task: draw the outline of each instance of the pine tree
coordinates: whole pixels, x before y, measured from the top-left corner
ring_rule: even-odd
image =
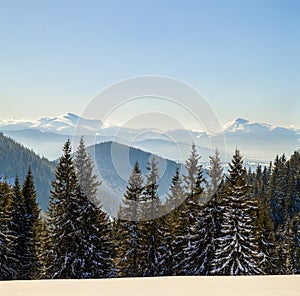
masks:
[[[10,280],[14,278],[16,272],[15,269],[15,255],[13,252],[13,244],[12,242],[14,238],[12,234],[10,229],[11,223],[10,218],[12,198],[12,190],[10,186],[5,178],[0,177],[0,280]]]
[[[23,253],[25,252],[24,247],[24,242],[23,244],[25,234],[23,233],[24,229],[23,228],[25,224],[25,203],[24,198],[22,194],[18,176],[16,176],[13,189],[12,200],[12,204],[10,214],[10,220],[8,226],[13,237],[11,245],[11,253],[14,258],[14,269],[15,273],[14,275],[14,279],[22,279],[22,261]]]
[[[287,168],[288,166],[289,171],[287,172],[288,174],[288,187],[286,199],[286,211],[287,219],[292,219],[297,216],[300,211],[300,151],[296,151],[291,157],[288,162]]]
[[[188,274],[189,266],[192,260],[193,253],[191,250],[192,246],[196,244],[197,237],[196,230],[199,221],[201,209],[200,203],[204,192],[204,185],[206,182],[203,176],[203,166],[199,163],[200,157],[197,152],[196,145],[193,143],[190,155],[185,166],[187,174],[183,176],[185,187],[185,202],[179,207],[180,225],[182,235],[178,239],[178,245],[180,245],[181,249],[176,255],[176,261],[179,262],[175,266],[176,274],[183,275]]]
[[[183,176],[185,187],[186,196],[185,206],[183,206],[183,211],[184,219],[186,220],[184,224],[193,227],[196,223],[197,219],[200,209],[200,198],[204,191],[204,185],[206,182],[203,176],[203,166],[199,163],[200,157],[197,152],[195,143],[193,143],[190,156],[186,162],[185,169],[186,167],[187,174]]]
[[[249,188],[246,182],[246,175],[247,173],[243,165],[242,157],[237,149],[232,160],[226,182],[226,192],[224,197],[224,201],[222,229],[222,236],[217,239],[217,246],[213,263],[213,268],[212,273],[216,274],[239,275],[253,275],[261,273],[258,267],[258,247],[256,239],[256,228],[254,224],[255,217],[252,216],[256,208],[255,201],[248,196]]]
[[[175,175],[173,176],[171,185],[168,195],[167,193],[166,204],[166,209],[167,213],[169,213],[185,201],[185,194],[184,189],[182,184],[182,180],[178,166],[175,171]]]
[[[292,274],[300,274],[300,215],[298,214],[299,215],[295,216],[291,222],[290,231],[289,241],[290,251],[289,253],[290,257],[290,261]]]
[[[220,233],[222,214],[220,207],[223,184],[223,170],[217,149],[215,155],[210,157],[210,169],[209,171],[210,181],[207,186],[207,191],[208,197],[206,203],[204,204],[199,212],[194,232],[191,233],[190,243],[186,251],[188,255],[186,259],[186,265],[185,270],[187,270],[189,275],[208,275],[212,269],[212,260],[213,260],[216,248],[216,240]]]
[[[276,231],[283,227],[287,218],[287,203],[288,181],[288,169],[286,161],[287,161],[285,155],[281,156],[283,157],[276,156],[273,169],[272,174],[270,181],[269,193],[270,205],[271,212],[273,223],[274,221],[275,231]]]
[[[210,180],[208,184],[207,185],[208,196],[211,197],[217,192],[223,179],[223,169],[221,161],[219,156],[220,152],[216,149],[214,155],[209,157],[210,159],[210,167],[208,175],[209,175]]]
[[[263,204],[260,204],[258,208],[257,229],[258,227],[258,249],[259,267],[262,273],[270,275],[271,274],[277,274],[278,272],[277,268],[278,262],[278,258],[277,249],[274,231],[274,227],[269,212],[269,208],[264,206]]]
[[[167,215],[163,215],[160,219],[160,229],[162,237],[163,248],[164,250],[163,255],[161,258],[160,265],[161,275],[169,276],[176,275],[179,271],[179,265],[181,264],[180,257],[184,248],[181,244],[183,242],[182,237],[186,235],[186,233],[182,231],[183,227],[180,227],[180,213],[182,204],[184,201],[185,195],[182,183],[182,179],[178,168],[176,168],[175,174],[174,174],[170,188],[164,207],[164,211]]]
[[[122,205],[119,211],[119,218],[117,224],[117,267],[119,276],[125,276],[129,277],[136,276],[141,276],[141,272],[139,259],[140,255],[139,252],[140,248],[139,243],[140,243],[139,230],[139,221],[141,196],[144,188],[143,183],[144,182],[138,162],[136,162],[132,171],[124,197]]]
[[[38,274],[38,279],[43,279],[47,278],[46,273],[47,264],[46,260],[47,258],[47,254],[49,251],[51,247],[51,245],[49,237],[49,231],[47,222],[47,218],[44,216],[45,217],[41,217],[41,223],[39,229],[39,234],[37,244],[38,245],[37,252],[37,257],[40,263]]]
[[[110,238],[110,230],[105,213],[95,206],[82,191],[76,176],[75,170],[71,153],[71,145],[69,140],[64,145],[63,154],[56,169],[56,179],[53,183],[53,190],[51,193],[51,198],[48,216],[49,238],[51,247],[46,256],[46,276],[50,278],[89,278],[110,277],[112,272],[112,261],[111,254],[112,246]]]
[[[40,210],[38,205],[36,201],[36,194],[33,177],[32,176],[31,168],[29,168],[22,188],[22,202],[23,200],[22,209],[22,220],[20,226],[18,238],[18,244],[21,249],[19,253],[19,259],[20,269],[17,276],[18,279],[33,279],[37,277],[37,273],[40,268],[40,263],[37,254],[39,246],[38,245],[38,241],[40,226]]]
[[[156,157],[152,157],[147,167],[148,173],[146,176],[145,186],[143,191],[142,212],[142,220],[139,224],[141,241],[140,248],[140,267],[142,272],[142,276],[156,276],[161,274],[159,262],[163,260],[162,258],[165,254],[163,248],[164,244],[162,241],[162,237],[160,229],[160,221],[159,216],[161,212],[161,203],[158,194],[158,171]]]
[[[224,187],[223,176],[223,169],[218,150],[216,150],[214,155],[210,157],[210,168],[208,174],[210,179],[207,185],[207,199],[199,213],[194,233],[191,234],[191,242],[187,252],[190,258],[186,269],[189,270],[189,275],[209,275],[212,269],[212,263],[216,249],[216,239],[221,235],[222,209],[222,200]]]
[[[270,201],[268,195],[269,172],[265,166],[263,171],[261,165],[258,165],[256,171],[252,177],[251,192],[250,196],[257,201],[258,206],[257,209],[257,218],[256,222],[257,228],[258,248],[259,266],[262,273],[267,274],[277,274],[277,266],[278,262],[277,249],[275,237],[273,221],[272,221],[270,213]]]
[[[74,164],[76,172],[76,176],[80,185],[81,189],[86,196],[91,199],[94,203],[98,205],[99,203],[97,200],[97,190],[100,185],[100,181],[97,181],[97,176],[93,174],[94,166],[92,161],[90,157],[88,156],[83,138],[83,136],[81,139],[75,155]]]
[[[277,232],[277,236],[278,252],[280,254],[277,267],[277,273],[285,275],[288,274],[298,274],[300,265],[300,229],[299,216],[296,216],[292,219],[288,219],[285,224],[285,225],[280,227]]]

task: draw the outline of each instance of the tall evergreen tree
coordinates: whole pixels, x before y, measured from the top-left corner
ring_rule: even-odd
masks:
[[[257,200],[258,207],[257,208],[257,217],[256,222],[257,228],[258,248],[259,266],[262,273],[267,274],[276,274],[278,261],[277,250],[273,222],[271,218],[270,207],[270,202],[268,194],[268,187],[270,175],[270,171],[266,167],[262,169],[261,165],[258,165],[255,173],[252,174],[252,180],[250,194],[251,198]]]
[[[188,267],[192,254],[190,247],[196,243],[195,240],[197,236],[195,233],[200,215],[201,208],[200,204],[202,200],[204,189],[204,185],[206,182],[203,176],[203,166],[199,163],[200,157],[197,151],[196,146],[193,142],[190,155],[186,162],[185,168],[186,170],[186,175],[183,175],[185,186],[185,202],[178,208],[178,212],[180,221],[180,231],[183,235],[178,238],[178,244],[182,247],[176,255],[177,266],[175,265],[176,274],[183,275],[187,274],[189,267]]]
[[[290,249],[289,254],[290,258],[291,272],[293,274],[300,274],[300,215],[298,214],[299,215],[295,216],[291,222],[290,228],[289,245]]]
[[[144,182],[138,162],[136,162],[132,171],[124,197],[122,205],[119,211],[119,218],[117,224],[117,267],[119,276],[125,276],[129,277],[142,275],[142,271],[140,268],[140,252],[139,221],[141,196],[144,188],[143,182]]]
[[[76,152],[74,160],[74,164],[77,178],[82,191],[89,198],[97,205],[100,203],[97,200],[97,190],[101,183],[97,180],[97,176],[93,173],[94,165],[90,157],[87,153],[86,148],[83,137],[82,137]]]
[[[288,161],[288,187],[286,199],[286,207],[287,219],[292,219],[298,215],[300,211],[300,151],[296,151],[290,158]]]
[[[49,251],[46,255],[46,276],[52,278],[88,278],[111,277],[112,267],[110,232],[106,215],[92,203],[82,191],[76,176],[75,170],[71,153],[71,145],[69,139],[64,146],[63,153],[56,170],[56,179],[53,183],[53,190],[51,193],[51,199],[48,216],[49,236],[51,247]]]
[[[158,193],[158,170],[156,158],[152,157],[147,167],[148,173],[146,176],[145,186],[143,192],[142,212],[141,214],[143,218],[139,225],[140,225],[141,248],[140,253],[141,255],[140,266],[143,276],[155,276],[160,275],[161,272],[159,262],[161,261],[164,254],[162,238],[161,232],[159,228],[160,224],[160,220],[159,217],[161,209],[161,202]]]
[[[14,277],[16,279],[22,279],[22,257],[25,252],[24,247],[24,236],[27,235],[23,233],[24,229],[23,228],[25,224],[25,202],[22,193],[20,185],[18,176],[16,176],[13,189],[12,204],[10,214],[9,228],[13,237],[11,245],[11,253],[14,258],[14,268],[15,272]]]
[[[210,181],[207,185],[207,192],[208,196],[206,201],[199,212],[196,224],[195,229],[191,234],[189,246],[186,250],[187,255],[185,260],[186,264],[185,269],[189,275],[208,275],[212,269],[212,263],[216,248],[216,240],[220,233],[222,213],[220,206],[223,184],[223,170],[219,156],[219,152],[216,150],[215,155],[210,157],[210,168],[209,173]]]
[[[16,261],[15,255],[13,252],[13,244],[12,242],[14,238],[10,230],[10,218],[12,198],[12,190],[10,186],[5,178],[0,177],[0,280],[10,280],[14,278],[16,272],[15,269],[15,259]]]
[[[20,271],[19,269],[18,279],[33,279],[37,277],[37,273],[40,268],[39,264],[40,264],[37,254],[39,246],[38,246],[40,231],[40,210],[38,205],[36,201],[36,194],[34,182],[32,175],[31,168],[29,168],[22,188],[22,194],[23,200],[22,209],[23,213],[22,221],[20,227],[20,232],[18,238],[18,244],[21,249],[19,255]]]
[[[277,247],[275,238],[273,222],[272,222],[269,211],[269,208],[264,206],[263,204],[259,204],[258,209],[257,227],[258,231],[258,251],[259,267],[262,273],[267,274],[277,274],[278,272],[277,268],[278,264],[278,260]]]
[[[273,223],[274,221],[275,231],[276,231],[283,227],[287,218],[287,203],[288,181],[288,170],[286,161],[287,161],[285,154],[280,158],[277,154],[274,164],[272,174],[270,181],[269,190],[270,207]]]
[[[220,154],[218,150],[216,149],[214,155],[209,157],[210,159],[210,167],[208,175],[209,175],[209,182],[207,185],[208,196],[211,197],[215,194],[220,187],[220,185],[223,179],[223,169],[221,161],[219,154]]]
[[[204,185],[206,181],[203,176],[203,166],[199,163],[200,157],[197,151],[196,146],[193,142],[190,156],[186,162],[185,168],[187,173],[183,177],[185,185],[186,197],[185,206],[185,210],[184,208],[186,222],[184,223],[193,227],[195,225],[200,209],[200,198],[204,191]]]
[[[178,168],[177,167],[175,173],[173,177],[169,192],[167,195],[164,211],[165,215],[160,218],[160,228],[162,236],[163,250],[164,250],[163,255],[161,258],[160,265],[161,275],[165,275],[170,276],[179,274],[180,269],[182,252],[185,246],[181,243],[185,241],[181,239],[187,234],[185,233],[180,225],[181,221],[180,220],[181,215],[180,215],[185,196],[184,187],[183,189],[182,179]]]
[[[224,207],[222,227],[222,236],[217,239],[217,246],[213,263],[213,268],[212,272],[215,274],[240,275],[253,275],[261,273],[258,266],[258,247],[256,239],[256,228],[254,224],[255,219],[252,215],[256,207],[256,202],[248,197],[249,188],[246,182],[246,175],[247,173],[243,165],[242,157],[237,149],[232,160],[226,182],[226,192],[224,198]]]

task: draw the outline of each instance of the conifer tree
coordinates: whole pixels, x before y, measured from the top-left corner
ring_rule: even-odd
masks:
[[[222,236],[217,239],[217,243],[212,273],[216,274],[239,275],[253,275],[261,273],[258,266],[258,247],[256,239],[256,228],[254,224],[255,218],[253,214],[256,208],[256,202],[248,197],[249,189],[247,182],[246,184],[247,173],[243,165],[242,157],[237,149],[232,160],[226,182],[226,192],[224,196],[224,204],[223,213],[224,217],[222,223]]]
[[[23,220],[20,226],[20,231],[18,244],[19,244],[22,250],[19,255],[19,261],[21,269],[19,270],[18,279],[34,279],[37,275],[37,273],[40,268],[39,264],[40,264],[37,254],[39,246],[38,245],[38,238],[40,234],[40,210],[38,205],[36,201],[36,194],[34,182],[31,170],[30,166],[24,181],[22,189],[23,203]]]
[[[287,219],[292,219],[298,215],[300,211],[300,151],[296,151],[290,158],[288,161],[288,166],[287,166],[289,170],[287,173],[288,173],[288,187],[286,199],[286,211]]]
[[[46,260],[47,258],[47,254],[49,251],[51,247],[51,245],[49,237],[49,231],[47,222],[47,218],[44,216],[45,217],[41,217],[41,220],[39,230],[39,234],[37,243],[38,247],[37,252],[37,257],[40,263],[38,274],[38,279],[43,279],[47,278],[46,273],[47,264]]]
[[[278,256],[273,223],[270,216],[269,208],[260,203],[258,207],[257,230],[258,228],[258,251],[259,267],[262,273],[267,275],[274,274],[278,273],[277,267],[278,263]]]
[[[184,275],[188,273],[189,268],[189,264],[191,260],[192,253],[190,249],[192,245],[196,244],[195,239],[197,239],[197,235],[195,233],[198,222],[200,215],[201,208],[200,204],[204,189],[205,180],[203,176],[203,166],[199,163],[200,157],[197,151],[196,146],[193,142],[190,156],[186,162],[185,168],[187,173],[183,177],[185,185],[185,195],[186,201],[179,207],[180,223],[180,232],[184,234],[178,238],[178,244],[183,248],[176,255],[176,261],[179,262],[175,266],[176,273],[179,272],[179,275]]]
[[[290,234],[289,238],[290,242],[289,246],[290,248],[290,252],[289,250],[291,268],[292,274],[300,274],[300,215],[298,214],[299,215],[295,216],[291,222],[290,230]]]
[[[178,166],[175,171],[175,173],[172,179],[172,180],[169,192],[167,195],[166,202],[166,211],[169,213],[177,207],[182,203],[184,202],[185,194],[184,189],[182,184],[182,180]]]
[[[10,214],[11,217],[9,222],[9,226],[13,239],[11,245],[11,253],[14,258],[14,269],[15,273],[14,275],[14,279],[22,279],[22,261],[23,253],[25,252],[24,247],[24,237],[23,228],[25,224],[25,203],[24,198],[22,194],[18,176],[16,176],[13,189],[12,200],[12,204]]]
[[[46,276],[50,278],[89,278],[110,277],[112,273],[112,267],[110,231],[105,213],[94,205],[81,190],[76,175],[71,152],[71,145],[69,140],[64,144],[63,154],[56,169],[56,179],[53,183],[53,190],[51,193],[51,198],[48,216],[49,238],[51,247],[49,251],[46,255]]]
[[[82,191],[89,198],[97,205],[100,203],[97,200],[97,190],[100,185],[100,181],[97,181],[97,176],[93,174],[94,165],[90,157],[87,153],[86,148],[83,137],[82,137],[76,152],[74,160],[74,164],[77,178]]]
[[[277,273],[285,275],[288,274],[299,274],[300,242],[299,244],[300,239],[300,235],[299,216],[295,216],[292,220],[288,219],[285,224],[285,225],[280,227],[277,232],[277,237],[278,251],[280,255],[278,260],[277,269]]]
[[[200,209],[200,198],[204,191],[204,185],[206,182],[203,176],[203,166],[199,163],[200,157],[197,151],[196,146],[193,142],[192,146],[191,153],[187,161],[185,167],[187,174],[183,176],[184,181],[185,185],[186,199],[184,207],[183,205],[182,214],[186,217],[182,218],[185,219],[185,226],[189,226],[193,227],[195,225]]]
[[[214,155],[209,157],[210,159],[210,167],[208,175],[209,175],[210,180],[208,184],[207,185],[208,196],[211,197],[217,192],[223,179],[223,169],[221,161],[219,156],[220,152],[216,149]]]
[[[199,212],[194,231],[191,232],[190,243],[186,250],[187,255],[185,260],[186,264],[185,269],[189,275],[208,275],[212,268],[211,264],[216,250],[216,240],[220,232],[222,213],[220,207],[221,196],[222,192],[223,170],[219,156],[219,153],[216,149],[215,155],[210,157],[210,169],[208,174],[210,178],[210,181],[207,185],[207,192],[208,196],[206,201]]]
[[[270,208],[272,216],[272,219],[274,223],[275,231],[279,230],[281,228],[285,225],[285,221],[287,221],[287,203],[288,181],[288,169],[286,161],[287,161],[284,154],[281,158],[277,155],[275,160],[271,178],[270,181],[269,194],[270,204]]]
[[[185,195],[182,183],[182,179],[178,168],[176,168],[175,174],[174,174],[170,188],[166,201],[164,210],[166,214],[160,218],[160,228],[162,235],[162,240],[164,251],[160,264],[161,275],[165,275],[169,276],[179,274],[180,267],[181,263],[181,259],[182,252],[185,246],[181,243],[185,241],[181,239],[187,234],[185,233],[180,225],[180,214]]]
[[[117,226],[117,267],[119,276],[125,276],[129,277],[136,276],[140,276],[142,273],[139,260],[140,255],[139,250],[140,252],[139,221],[141,196],[143,191],[143,178],[138,162],[136,162],[131,174],[123,201],[119,211]]]
[[[14,238],[10,230],[10,218],[12,198],[12,190],[10,186],[5,178],[0,177],[0,280],[10,280],[14,278],[16,272],[15,269],[15,262],[16,258],[13,252],[13,244],[12,242]]]
[[[140,247],[141,247],[140,253],[141,257],[140,262],[140,267],[142,272],[142,276],[155,276],[160,275],[161,272],[159,262],[161,262],[164,255],[164,244],[162,241],[162,236],[159,228],[160,224],[160,220],[159,217],[161,209],[161,203],[158,194],[158,170],[156,158],[152,157],[147,167],[148,173],[146,176],[146,180],[143,192],[142,211],[142,220],[139,224],[141,241]]]

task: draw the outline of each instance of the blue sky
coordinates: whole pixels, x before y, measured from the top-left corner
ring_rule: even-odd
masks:
[[[104,1],[12,1],[0,1],[0,97],[1,101],[0,118],[5,119],[14,117],[34,119],[42,116],[57,115],[67,112],[81,113],[92,97],[104,88],[121,80],[140,75],[160,75],[173,77],[192,85],[207,98],[222,123],[229,121],[236,117],[244,117],[252,120],[287,126],[295,125],[300,128],[300,1],[254,1],[175,1],[168,0]]]

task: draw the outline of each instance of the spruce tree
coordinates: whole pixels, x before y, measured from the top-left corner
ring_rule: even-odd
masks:
[[[219,154],[220,154],[218,150],[216,149],[214,155],[209,157],[210,159],[210,168],[208,173],[209,177],[209,182],[207,185],[208,196],[211,197],[217,192],[223,179],[223,169],[221,161]]]
[[[270,179],[269,191],[270,207],[273,223],[274,221],[275,231],[279,231],[285,224],[287,220],[287,203],[288,181],[288,169],[286,161],[287,160],[284,154],[281,158],[277,155],[275,160],[271,178]]]
[[[147,167],[148,173],[146,176],[146,180],[143,192],[142,201],[142,211],[141,215],[143,221],[139,223],[141,243],[140,246],[140,267],[142,272],[142,276],[156,276],[161,274],[161,271],[159,263],[165,254],[164,249],[164,244],[162,241],[162,237],[160,229],[160,221],[159,217],[161,209],[161,202],[158,193],[158,170],[156,158],[152,157]]]
[[[212,263],[216,249],[216,240],[220,235],[221,231],[222,213],[221,204],[222,206],[223,188],[224,187],[223,180],[223,169],[218,150],[216,150],[214,155],[210,157],[209,181],[207,184],[207,195],[206,203],[204,203],[199,213],[194,233],[191,234],[191,241],[187,251],[189,258],[187,269],[190,275],[209,275],[212,269]]]
[[[90,157],[87,153],[86,148],[83,137],[81,139],[75,155],[74,162],[75,169],[77,178],[82,191],[89,198],[97,205],[100,203],[97,201],[97,190],[100,185],[100,181],[97,181],[97,176],[93,174],[94,165]]]
[[[258,209],[257,227],[258,233],[258,251],[259,267],[262,273],[268,275],[273,274],[277,274],[278,272],[277,268],[278,264],[278,260],[277,247],[275,238],[273,222],[272,222],[269,211],[269,208],[263,205],[264,204],[259,204]]]
[[[125,276],[130,277],[135,276],[139,276],[143,273],[140,268],[140,252],[139,221],[141,196],[144,188],[143,183],[144,182],[138,162],[136,162],[132,171],[124,197],[123,202],[120,208],[118,217],[117,228],[117,267],[119,276]]]
[[[217,239],[217,243],[212,273],[216,274],[233,275],[253,275],[261,273],[258,266],[258,245],[256,239],[256,228],[254,223],[256,217],[252,217],[256,207],[256,202],[248,197],[249,189],[247,182],[246,184],[247,173],[243,165],[242,157],[237,149],[232,160],[226,182],[226,192],[224,196],[224,200],[222,228],[222,236]]]
[[[290,230],[290,234],[289,238],[290,242],[290,251],[289,253],[290,257],[290,261],[292,274],[300,274],[300,215],[298,214],[299,215],[295,216],[291,222]]]
[[[183,235],[178,238],[178,243],[182,248],[176,255],[177,264],[175,266],[176,274],[183,275],[187,274],[189,271],[189,265],[191,261],[192,252],[191,249],[192,245],[196,244],[195,239],[197,239],[196,228],[199,221],[201,208],[200,203],[203,196],[205,180],[203,176],[203,166],[199,163],[200,157],[197,151],[196,146],[193,142],[190,156],[187,160],[185,165],[186,173],[183,177],[185,185],[185,201],[178,209],[180,220],[180,231]]]
[[[160,218],[160,229],[162,236],[162,241],[164,252],[161,258],[160,265],[161,275],[165,275],[170,276],[178,274],[181,263],[181,259],[182,251],[184,248],[182,237],[186,235],[186,233],[182,231],[184,229],[180,225],[180,215],[182,203],[184,202],[185,195],[181,176],[178,168],[176,168],[169,191],[167,195],[166,202],[164,206],[164,212],[167,213]]]
[[[112,263],[111,252],[112,248],[109,225],[105,213],[94,205],[82,191],[76,176],[75,170],[71,153],[71,145],[69,140],[64,144],[63,154],[56,169],[56,178],[53,184],[53,188],[48,215],[48,220],[50,248],[46,255],[46,276],[50,278],[89,278],[110,277],[112,273]]]
[[[13,251],[13,243],[14,237],[12,233],[10,228],[11,224],[10,218],[11,214],[12,192],[11,186],[8,183],[6,178],[0,177],[0,280],[9,280],[14,279],[16,273],[15,268],[16,260],[15,255]]]
[[[10,219],[9,227],[13,238],[11,246],[11,252],[14,259],[14,271],[15,269],[14,279],[22,279],[22,263],[23,253],[25,252],[24,247],[24,236],[27,236],[23,233],[24,229],[23,228],[25,224],[25,202],[22,193],[20,185],[18,176],[16,176],[13,189],[12,204],[10,214],[11,218]]]
[[[216,239],[220,233],[221,218],[222,214],[220,207],[221,198],[223,183],[223,170],[219,156],[219,152],[216,150],[215,155],[210,157],[210,169],[208,173],[210,180],[207,186],[207,198],[206,203],[203,204],[199,212],[196,224],[193,231],[190,235],[190,243],[186,250],[187,255],[185,259],[186,263],[185,269],[189,275],[206,275],[210,274],[212,261],[213,260],[216,248]]]
[[[39,264],[40,264],[37,254],[39,246],[38,244],[39,240],[38,238],[40,234],[40,210],[38,205],[36,201],[36,194],[34,182],[31,170],[30,166],[23,184],[22,190],[23,202],[23,220],[20,226],[19,244],[22,250],[19,255],[20,265],[21,268],[19,272],[18,279],[33,279],[37,277],[37,273],[40,268]]]

